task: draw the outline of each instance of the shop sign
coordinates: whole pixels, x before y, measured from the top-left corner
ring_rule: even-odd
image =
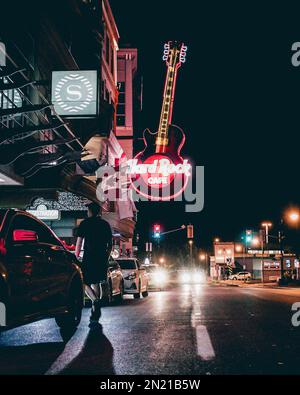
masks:
[[[48,209],[46,205],[41,205],[43,204],[36,206],[36,209],[32,210],[26,210],[27,212],[41,220],[48,220],[50,221],[55,220],[59,220],[61,216],[60,215],[60,211],[58,210]]]
[[[78,70],[74,71],[52,71],[52,101],[56,113],[63,116],[72,117],[87,117],[96,116],[98,112],[98,90],[97,88],[98,84],[97,71],[95,70],[83,71]]]

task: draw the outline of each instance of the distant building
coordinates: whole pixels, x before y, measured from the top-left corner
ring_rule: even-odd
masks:
[[[225,279],[229,274],[229,269],[230,265],[233,274],[242,271],[247,271],[251,273],[253,280],[264,281],[277,281],[281,275],[280,261],[281,257],[281,251],[273,249],[266,249],[263,251],[259,249],[247,249],[247,253],[244,249],[246,248],[239,243],[229,242],[214,242],[214,255],[210,257],[210,275],[212,279]],[[284,252],[283,257],[283,262],[284,270],[290,277],[300,279],[299,262],[296,258],[295,254]]]

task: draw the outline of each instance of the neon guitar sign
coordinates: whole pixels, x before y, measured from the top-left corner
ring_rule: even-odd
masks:
[[[170,41],[164,45],[164,51],[163,60],[166,61],[167,71],[163,96],[163,100],[158,131],[152,134],[148,129],[145,129],[143,137],[145,148],[137,154],[134,159],[128,161],[127,174],[130,175],[132,185],[136,192],[151,200],[162,201],[170,200],[180,195],[186,187],[189,179],[191,166],[188,162],[188,160],[181,157],[180,153],[185,141],[185,133],[177,126],[172,124],[173,106],[178,68],[185,62],[187,47],[182,43]]]

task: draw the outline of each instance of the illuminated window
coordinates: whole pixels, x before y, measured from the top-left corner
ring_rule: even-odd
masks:
[[[118,98],[117,117],[117,125],[120,126],[125,126],[126,113],[125,102],[125,82],[119,82],[118,85],[119,93]]]

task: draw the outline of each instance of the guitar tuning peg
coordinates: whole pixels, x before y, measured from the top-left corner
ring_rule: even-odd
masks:
[[[170,50],[168,49],[170,49],[170,45],[167,43],[164,44],[164,49]]]

